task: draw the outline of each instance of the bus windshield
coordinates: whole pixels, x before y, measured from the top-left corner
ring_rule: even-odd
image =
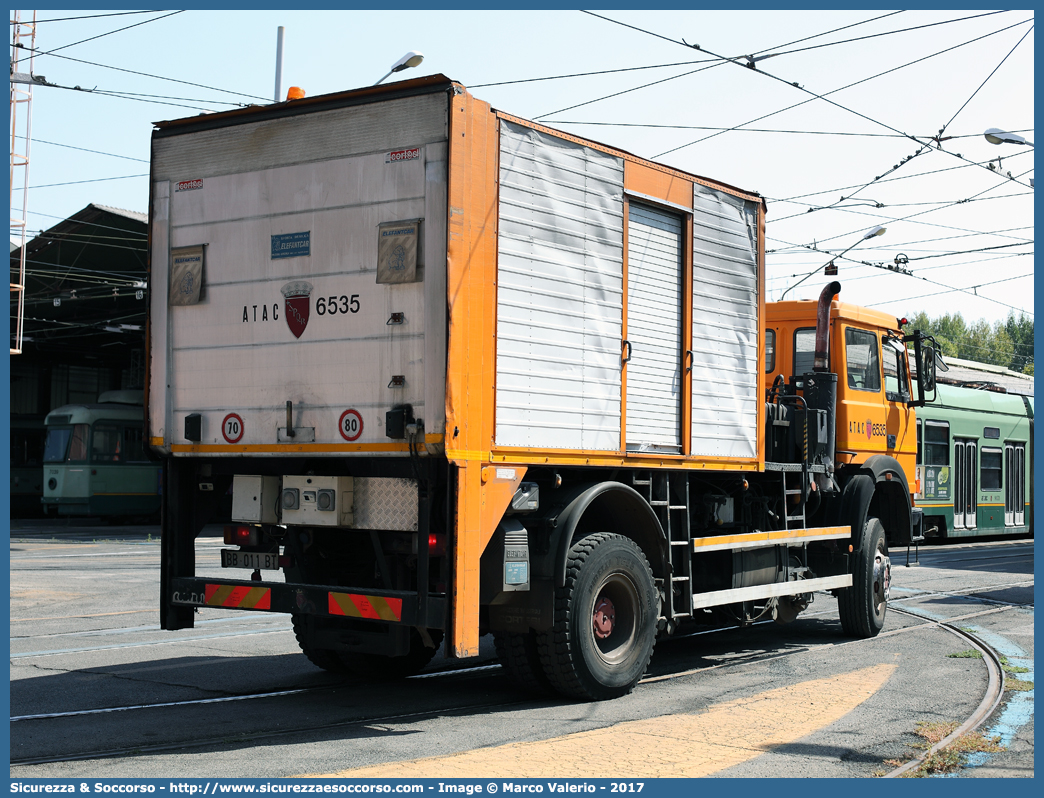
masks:
[[[56,428],[49,428],[46,436],[43,459],[45,463],[53,463],[69,461],[82,461],[87,459],[87,448],[88,426],[84,424],[77,424],[72,427]]]

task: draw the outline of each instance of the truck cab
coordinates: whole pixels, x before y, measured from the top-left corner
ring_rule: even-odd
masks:
[[[827,301],[803,300],[767,303],[764,372],[773,390],[806,395],[804,380],[815,371],[836,374],[836,393],[832,473],[841,497],[857,475],[871,479],[874,485],[874,507],[885,528],[889,545],[904,545],[920,537],[920,514],[914,505],[917,442],[915,408],[925,403],[920,388],[915,393],[912,375],[918,371],[917,359],[908,352],[907,343],[912,339],[921,353],[919,334],[907,335],[902,329],[905,319],[827,297]],[[817,363],[817,316],[825,317],[826,341]],[[912,508],[909,513],[892,511],[898,507]],[[926,375],[925,386],[934,383],[933,375]],[[933,358],[924,356],[925,364],[930,368]]]
[[[838,375],[836,421],[836,466],[859,466],[875,455],[885,455],[896,459],[909,477],[915,473],[916,425],[908,355],[900,320],[883,312],[835,300],[830,304],[829,369]],[[815,352],[816,304],[812,299],[768,304],[764,369],[769,384],[782,375],[785,381],[812,371]]]

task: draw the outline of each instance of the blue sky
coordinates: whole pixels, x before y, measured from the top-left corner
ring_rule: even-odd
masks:
[[[888,232],[855,247],[839,262],[842,298],[905,316],[922,309],[932,315],[958,310],[968,319],[1002,320],[1011,309],[1033,313],[1033,148],[989,144],[981,134],[994,127],[1017,132],[1033,142],[1033,14],[1029,11],[598,11],[404,11],[170,11],[39,23],[36,44],[39,55],[32,71],[63,88],[34,88],[28,214],[30,232],[45,229],[92,202],[146,212],[151,122],[273,100],[276,29],[286,26],[283,90],[299,85],[311,96],[372,84],[408,49],[424,52],[425,62],[400,77],[444,73],[500,109],[759,193],[768,198],[767,277],[770,300],[881,224]],[[123,12],[36,11],[40,21]],[[824,279],[814,275],[787,297],[815,297]],[[885,270],[902,255],[912,276]],[[1000,172],[985,168],[1000,156]]]

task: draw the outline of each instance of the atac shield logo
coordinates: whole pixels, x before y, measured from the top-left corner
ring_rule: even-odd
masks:
[[[285,317],[288,326],[295,338],[300,338],[308,323],[310,312],[310,295],[313,289],[312,285],[305,281],[295,281],[284,285],[281,290],[285,298]]]

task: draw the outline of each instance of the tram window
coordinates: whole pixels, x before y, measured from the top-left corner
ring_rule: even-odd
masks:
[[[142,432],[141,428],[135,427],[124,427],[122,431],[123,439],[123,460],[129,462],[147,462],[142,445]]]
[[[799,376],[813,371],[815,344],[815,328],[803,328],[795,331],[792,364],[792,372],[794,376]]]
[[[121,458],[122,444],[121,436],[122,428],[115,424],[99,422],[94,425],[91,458],[92,462],[119,462]]]
[[[919,465],[923,464],[923,454],[922,456],[923,448],[923,427],[921,419],[917,419],[916,426],[916,464]]]
[[[939,466],[948,466],[950,462],[949,423],[927,420],[925,424],[924,437],[924,465]]]
[[[49,463],[60,462],[64,461],[69,442],[72,432],[72,428],[52,428],[47,429],[44,450],[44,462]]]
[[[881,372],[879,351],[877,337],[873,332],[846,327],[845,336],[848,387],[860,390],[878,392],[881,387]]]
[[[89,430],[88,424],[77,424],[74,425],[68,451],[67,461],[86,461],[87,457],[87,445]]]
[[[1002,449],[982,447],[980,451],[980,489],[986,491],[1001,490],[1002,484],[1002,464],[1003,454]]]
[[[775,345],[776,335],[775,330],[770,329],[766,329],[765,344],[765,373],[771,373],[775,367]]]

